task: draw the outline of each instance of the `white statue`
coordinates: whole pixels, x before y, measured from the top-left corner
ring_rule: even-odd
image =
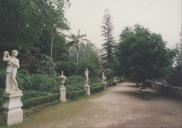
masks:
[[[89,79],[89,72],[88,68],[86,68],[85,73],[86,81],[86,85],[88,85]]]
[[[16,50],[12,50],[11,55],[10,55],[8,51],[4,51],[3,56],[3,61],[7,62],[6,77],[6,84],[5,93],[7,94],[11,94],[15,92],[16,91],[21,91],[18,87],[16,79],[17,70],[20,66],[19,64],[19,60],[16,58],[18,54],[18,51]]]
[[[102,72],[102,82],[105,83],[107,78],[106,77],[104,72]]]
[[[61,76],[60,74],[59,78],[61,81],[60,94],[60,101],[62,102],[66,102],[66,87],[64,85],[66,81],[67,77],[63,75],[65,74],[62,74],[65,72],[61,71]]]
[[[61,86],[64,86],[65,83],[67,78],[68,77],[64,76],[64,73],[65,72],[61,71],[61,76],[59,76],[59,77],[61,81]]]

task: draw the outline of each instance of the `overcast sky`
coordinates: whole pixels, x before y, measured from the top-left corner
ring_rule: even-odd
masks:
[[[72,33],[76,33],[80,29],[82,33],[87,34],[87,38],[93,43],[97,46],[100,47],[104,41],[101,35],[101,28],[103,19],[104,11],[107,7],[110,9],[113,20],[114,30],[114,36],[117,41],[122,29],[126,26],[132,26],[135,24],[140,24],[149,29],[150,31],[161,34],[163,36],[164,40],[168,42],[167,47],[174,48],[176,43],[180,39],[179,35],[180,29],[180,1],[182,0],[71,0],[71,5],[69,9],[66,13],[66,16],[70,24],[71,30]]]

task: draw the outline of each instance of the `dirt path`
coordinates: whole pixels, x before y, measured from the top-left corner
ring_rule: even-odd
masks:
[[[182,128],[182,103],[178,100],[171,99],[161,96],[155,91],[150,91],[150,100],[143,100],[139,94],[138,90],[133,84],[129,83],[124,83],[112,88],[105,92],[91,97],[68,103],[51,106],[40,111],[25,119],[23,124],[12,128]]]

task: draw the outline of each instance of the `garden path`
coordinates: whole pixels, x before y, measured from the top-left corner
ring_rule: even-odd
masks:
[[[63,104],[59,104],[55,105],[45,108],[34,114],[25,119],[23,124],[17,126],[13,126],[13,128],[182,128],[182,103],[178,100],[173,99],[162,96],[158,92],[153,90],[149,90],[149,94],[148,99],[142,99],[136,86],[132,83],[128,83],[124,82],[126,83],[122,83],[103,92],[92,96],[75,101]]]

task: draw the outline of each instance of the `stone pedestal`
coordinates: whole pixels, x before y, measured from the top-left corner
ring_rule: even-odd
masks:
[[[90,96],[91,95],[90,90],[90,86],[89,85],[85,85],[84,88],[86,92],[86,95]]]
[[[66,102],[66,90],[65,86],[61,86],[60,89],[60,101],[62,102]]]
[[[106,90],[107,88],[107,83],[105,82],[103,82],[104,89]]]
[[[15,92],[12,94],[5,94],[5,103],[3,105],[4,110],[5,110],[4,112],[5,122],[8,126],[21,123],[23,122],[23,111],[21,107],[23,106],[22,102],[21,101],[21,97],[23,96],[22,92],[17,92],[19,91]]]

